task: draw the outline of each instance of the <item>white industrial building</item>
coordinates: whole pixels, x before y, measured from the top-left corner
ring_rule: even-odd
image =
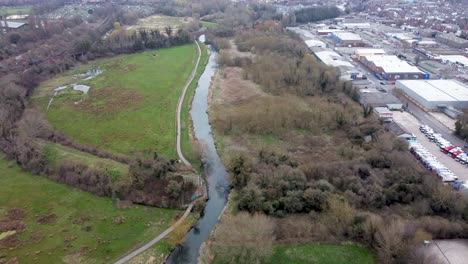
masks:
[[[348,22],[344,21],[346,22],[341,22],[337,24],[341,26],[341,27],[351,29],[370,29],[371,27],[370,23],[366,22]]]
[[[382,49],[368,48],[358,48],[360,49],[356,49],[356,50],[354,53],[355,57],[358,59],[363,56],[379,55],[383,55],[387,53]]]
[[[327,50],[319,51],[314,52],[315,55],[320,61],[329,66],[338,68],[340,72],[340,79],[345,80],[350,80],[360,77],[358,76],[363,74],[355,68],[349,61],[346,61],[344,57],[333,51]]]
[[[460,109],[468,109],[468,86],[454,80],[398,80],[395,87],[403,92],[418,104],[427,110],[436,110],[440,108],[452,107]]]
[[[313,39],[308,39],[310,40],[306,40],[305,43],[306,44],[308,48],[315,47],[317,47],[326,48],[327,44],[319,40]]]
[[[369,56],[360,56],[359,58],[361,62],[371,70],[382,78],[386,80],[411,79],[429,79],[430,75],[427,73],[422,71],[415,66],[409,64],[405,61],[401,60],[395,55],[371,55]]]
[[[468,58],[462,55],[439,55],[439,59],[440,57],[444,63],[448,63],[455,64],[465,67],[468,67]]]

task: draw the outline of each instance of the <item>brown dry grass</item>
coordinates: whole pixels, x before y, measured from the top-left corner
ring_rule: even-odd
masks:
[[[57,215],[53,214],[49,214],[45,215],[42,215],[38,217],[37,218],[37,223],[42,224],[55,224],[57,220]]]
[[[7,236],[7,237],[1,240],[0,241],[0,249],[7,249],[15,248],[20,246],[22,242],[19,239],[16,233],[13,235]]]
[[[133,90],[130,90],[122,88],[115,88],[105,87],[107,88],[96,89],[91,91],[89,98],[87,98],[75,105],[74,106],[80,111],[90,113],[97,115],[115,114],[122,111],[138,107],[140,103],[144,98],[142,95],[140,95]]]
[[[25,223],[23,221],[17,220],[3,219],[1,220],[0,221],[0,233],[8,231],[15,231],[18,233],[25,231],[26,227]]]
[[[125,74],[133,71],[137,69],[138,67],[137,65],[131,64],[133,65],[129,65],[123,68],[118,72],[121,74]]]
[[[7,212],[6,217],[7,218],[11,220],[20,220],[24,218],[27,214],[28,213],[24,210],[19,208],[12,208]]]
[[[228,51],[232,58],[239,57],[247,57],[253,59],[255,55],[250,52],[242,52],[237,49],[237,46],[234,40],[232,38],[229,42],[231,47]]]
[[[218,71],[215,76],[212,83],[212,87],[214,87],[214,91],[215,95],[213,102],[214,105],[220,105],[224,104],[229,105],[234,105],[250,101],[260,97],[267,96],[256,84],[249,80],[245,80],[242,75],[242,69],[238,67],[225,67],[222,71]]]
[[[312,160],[318,161],[337,161],[342,159],[340,152],[349,152],[353,155],[358,155],[355,150],[351,150],[344,131],[335,131],[331,134],[326,132],[328,128],[321,124],[331,124],[335,122],[337,110],[347,115],[355,110],[348,104],[349,98],[339,98],[331,99],[323,97],[300,97],[288,95],[275,96],[264,92],[259,86],[252,81],[244,78],[242,67],[225,67],[217,71],[211,83],[210,110],[210,116],[221,155],[225,162],[229,162],[230,158],[241,154],[252,157],[257,156],[260,150],[271,151],[280,154],[288,154],[300,163]],[[296,124],[291,126],[290,122],[301,123],[301,117],[297,116],[304,116],[309,121],[318,125],[305,125],[306,129],[283,129],[279,133],[258,132],[263,131],[262,127],[269,127],[273,126],[301,127]],[[234,41],[230,39],[230,48],[226,50],[231,58],[246,56],[253,58],[254,55],[248,52],[239,52]],[[226,133],[226,127],[232,127],[232,132]],[[357,120],[358,117],[349,116],[349,120]],[[252,131],[248,133],[244,131]]]

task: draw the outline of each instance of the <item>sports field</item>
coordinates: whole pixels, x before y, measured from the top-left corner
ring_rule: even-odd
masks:
[[[47,113],[47,117],[54,127],[79,143],[126,155],[130,155],[143,152],[149,155],[155,151],[169,158],[176,158],[175,142],[176,138],[176,126],[175,122],[176,106],[183,87],[190,75],[195,65],[198,54],[195,44],[181,46],[100,60],[70,71],[63,75],[43,83],[38,91],[34,96],[33,101],[42,111]],[[85,94],[75,91],[70,88],[59,93],[52,102],[49,111],[46,110],[52,93],[55,88],[75,82],[91,86],[89,93]],[[100,69],[104,72],[91,80],[76,80],[76,75],[85,72],[90,69]]]
[[[9,260],[16,257],[20,263],[98,263],[111,262],[133,249],[147,242],[167,228],[180,211],[139,206],[132,206],[128,208],[118,207],[116,202],[108,198],[101,198],[46,179],[23,172],[20,168],[6,161],[0,155],[0,239],[0,263],[4,259]],[[170,251],[171,247],[167,240],[159,242],[157,247],[152,248],[152,252],[162,260]],[[17,230],[16,234],[5,237],[6,231]]]

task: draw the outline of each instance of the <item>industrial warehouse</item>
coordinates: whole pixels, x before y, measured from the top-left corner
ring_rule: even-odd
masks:
[[[391,80],[406,79],[428,79],[431,77],[428,73],[421,71],[418,67],[410,65],[405,61],[400,60],[397,56],[393,55],[372,55],[368,56],[360,56],[359,58],[362,63],[377,75],[379,79]]]
[[[335,32],[330,35],[330,38],[340,45],[340,46],[361,47],[366,45],[358,34],[355,34],[350,32],[338,31],[340,32]]]
[[[454,80],[401,80],[396,82],[396,88],[403,92],[407,96],[411,98],[416,103],[427,110],[431,111],[446,107],[452,107],[460,109],[464,109],[468,108],[468,86]]]

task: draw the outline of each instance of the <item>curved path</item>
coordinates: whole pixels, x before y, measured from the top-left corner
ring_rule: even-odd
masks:
[[[185,158],[182,152],[181,145],[181,114],[182,108],[186,93],[193,80],[194,79],[198,69],[201,57],[201,50],[197,40],[195,43],[197,46],[198,52],[198,56],[196,64],[194,69],[183,90],[178,102],[177,111],[176,116],[177,114],[177,142],[176,146],[177,150],[177,153],[180,159],[186,166],[191,167],[192,167],[191,163]]]
[[[172,232],[174,229],[184,221],[191,211],[194,206],[192,202],[186,210],[183,215],[179,220],[166,230],[155,238],[143,246],[132,252],[126,256],[115,262],[114,264],[123,264],[128,261],[145,251]]]
[[[195,41],[198,51],[198,56],[196,64],[192,72],[190,77],[184,87],[181,95],[178,102],[177,111],[177,153],[181,161],[188,167],[192,167],[191,163],[185,158],[182,152],[181,145],[181,114],[182,108],[186,93],[193,80],[194,79],[198,69],[201,57],[201,49],[197,41]],[[185,211],[182,217],[175,223],[155,238],[146,244],[139,248],[122,258],[115,262],[114,264],[121,264],[125,263],[148,249],[172,232],[172,231],[184,221],[192,210],[195,204],[191,203]]]

